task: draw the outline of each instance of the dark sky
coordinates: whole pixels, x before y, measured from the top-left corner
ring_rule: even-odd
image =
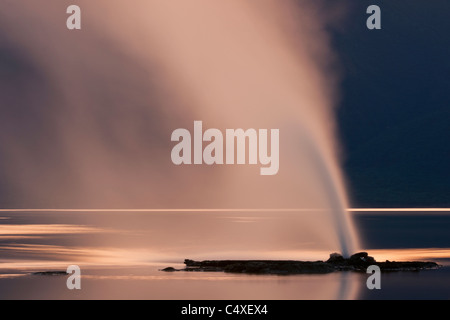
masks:
[[[350,193],[356,205],[374,207],[450,207],[450,21],[448,17],[450,2],[444,0],[430,1],[413,1],[352,1],[351,12],[343,30],[334,34],[333,41],[343,67],[342,99],[338,111],[339,126],[345,150],[344,168],[349,181]],[[367,15],[362,14],[371,3],[379,5],[382,12],[382,30],[371,30],[364,28]]]

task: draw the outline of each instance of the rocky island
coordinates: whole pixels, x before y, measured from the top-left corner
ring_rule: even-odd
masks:
[[[418,271],[426,269],[434,269],[439,267],[438,263],[432,262],[415,261],[407,262],[399,262],[386,260],[385,262],[378,262],[366,252],[360,252],[353,255],[349,258],[345,258],[341,255],[337,253],[332,253],[327,261],[304,261],[282,260],[215,260],[197,261],[186,259],[184,262],[186,267],[182,269],[177,269],[170,267],[160,270],[167,272],[183,271],[192,272],[224,272],[237,273],[260,274],[283,274],[287,275],[292,274],[324,274],[339,271],[354,271],[365,272],[370,265],[375,265],[379,267],[382,272],[409,271]]]

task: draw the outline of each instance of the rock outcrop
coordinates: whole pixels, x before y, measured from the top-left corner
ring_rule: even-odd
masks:
[[[353,255],[349,258],[345,258],[341,255],[337,253],[332,253],[327,261],[302,261],[280,260],[215,260],[197,261],[186,259],[184,262],[186,266],[184,269],[175,269],[171,267],[160,270],[170,272],[176,271],[199,272],[224,272],[237,273],[260,274],[324,274],[339,271],[356,271],[365,272],[370,265],[375,265],[379,266],[382,272],[397,271],[419,271],[425,269],[433,269],[440,266],[433,262],[411,261],[413,262],[394,262],[388,261],[382,262],[378,262],[366,252],[360,252]]]

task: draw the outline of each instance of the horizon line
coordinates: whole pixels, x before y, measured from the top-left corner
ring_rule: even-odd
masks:
[[[300,208],[182,208],[178,209],[174,208],[166,209],[149,208],[133,209],[122,209],[114,208],[110,209],[82,208],[24,208],[1,208],[0,212],[277,212],[275,211],[284,212],[294,212],[317,211],[327,210],[328,209]],[[346,212],[450,212],[450,208],[347,208]]]

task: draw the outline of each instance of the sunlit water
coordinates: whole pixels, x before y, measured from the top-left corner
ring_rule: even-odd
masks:
[[[181,268],[184,259],[281,259],[326,260],[330,252],[320,251],[313,242],[298,242],[295,236],[298,231],[299,214],[294,212],[154,212],[150,213],[122,212],[81,213],[41,212],[1,212],[0,217],[0,299],[31,298],[35,299],[54,298],[96,299],[101,298],[130,299],[347,299],[370,298],[450,298],[450,236],[448,232],[450,225],[450,215],[446,213],[352,213],[364,248],[378,260],[429,260],[439,262],[443,267],[437,270],[382,274],[382,290],[371,291],[366,288],[367,275],[363,273],[347,272],[318,275],[294,275],[288,276],[235,274],[210,272],[192,273],[182,272],[166,273],[158,270],[168,266]],[[66,277],[32,276],[31,272],[47,270],[65,270],[69,264],[79,265],[82,270],[82,290],[72,292],[66,288]]]

